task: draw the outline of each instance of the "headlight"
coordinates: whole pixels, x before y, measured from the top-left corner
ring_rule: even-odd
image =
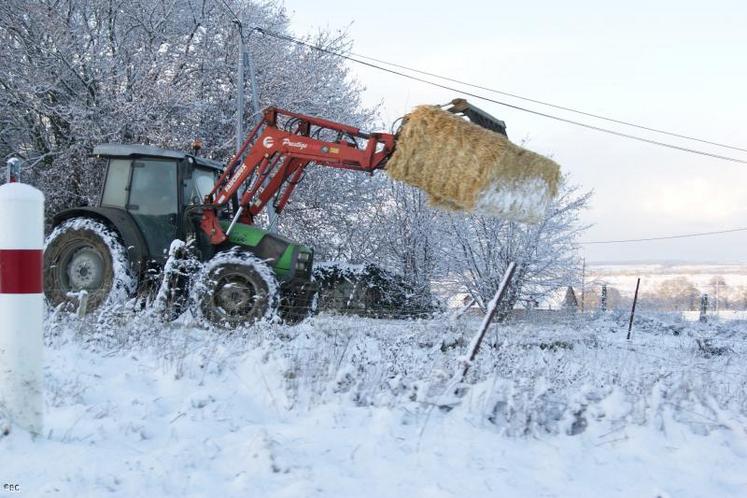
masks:
[[[299,252],[296,260],[295,267],[295,271],[301,274],[306,274],[310,271],[310,267],[312,255],[312,253],[308,252]]]

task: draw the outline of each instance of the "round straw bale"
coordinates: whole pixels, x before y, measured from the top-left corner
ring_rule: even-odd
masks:
[[[559,167],[551,160],[515,145],[502,135],[481,127],[435,106],[419,106],[406,116],[398,135],[396,148],[386,167],[391,177],[425,190],[434,206],[530,220],[537,217],[537,211],[556,194],[560,176]]]

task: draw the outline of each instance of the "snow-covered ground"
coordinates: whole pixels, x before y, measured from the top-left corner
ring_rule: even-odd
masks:
[[[0,496],[224,496],[455,497],[460,496],[687,497],[747,495],[747,340],[747,322],[699,324],[651,317],[638,319],[632,341],[625,341],[625,317],[562,317],[546,323],[519,323],[495,328],[468,375],[469,388],[458,398],[446,387],[477,326],[478,318],[395,321],[321,316],[294,327],[267,325],[228,335],[196,328],[187,321],[164,325],[151,316],[119,314],[89,324],[60,313],[47,319],[46,381],[46,417],[44,434],[34,439],[18,429],[0,438]],[[2,491],[3,483],[19,484],[20,492]]]

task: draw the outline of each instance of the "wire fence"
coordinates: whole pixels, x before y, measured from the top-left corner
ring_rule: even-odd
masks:
[[[292,323],[320,314],[335,315],[346,315],[378,319],[431,319],[444,317],[483,318],[485,311],[474,302],[466,303],[462,300],[431,296],[421,299],[402,300],[383,298],[376,292],[364,292],[346,293],[321,291],[317,289],[306,291],[302,297],[282,293],[276,303],[280,317]],[[630,313],[633,299],[627,296],[611,300],[604,307],[598,300],[592,301],[587,298],[584,308],[580,302],[572,306],[553,306],[512,309],[506,316],[506,320],[533,323],[567,323],[583,316],[596,316],[607,313],[622,316]],[[647,315],[660,317],[672,323],[698,321],[703,315],[700,308],[700,297],[694,298],[692,305],[654,300],[643,293],[637,304],[637,311]],[[747,309],[722,301],[719,307],[714,299],[710,299],[705,312],[705,321],[747,321]],[[161,304],[165,315],[175,319],[193,304],[188,292],[177,291]],[[137,311],[145,310],[156,305],[157,285],[142,288],[127,306]],[[87,294],[86,304],[80,302],[80,293],[71,292],[66,303],[57,303],[64,311],[82,314],[92,310],[80,309],[96,301],[96,294]]]

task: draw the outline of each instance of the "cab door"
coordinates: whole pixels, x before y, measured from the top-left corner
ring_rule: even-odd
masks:
[[[177,160],[148,158],[138,158],[133,161],[127,208],[139,227],[148,245],[151,258],[158,260],[167,256],[171,242],[178,236],[179,204],[177,173]]]

